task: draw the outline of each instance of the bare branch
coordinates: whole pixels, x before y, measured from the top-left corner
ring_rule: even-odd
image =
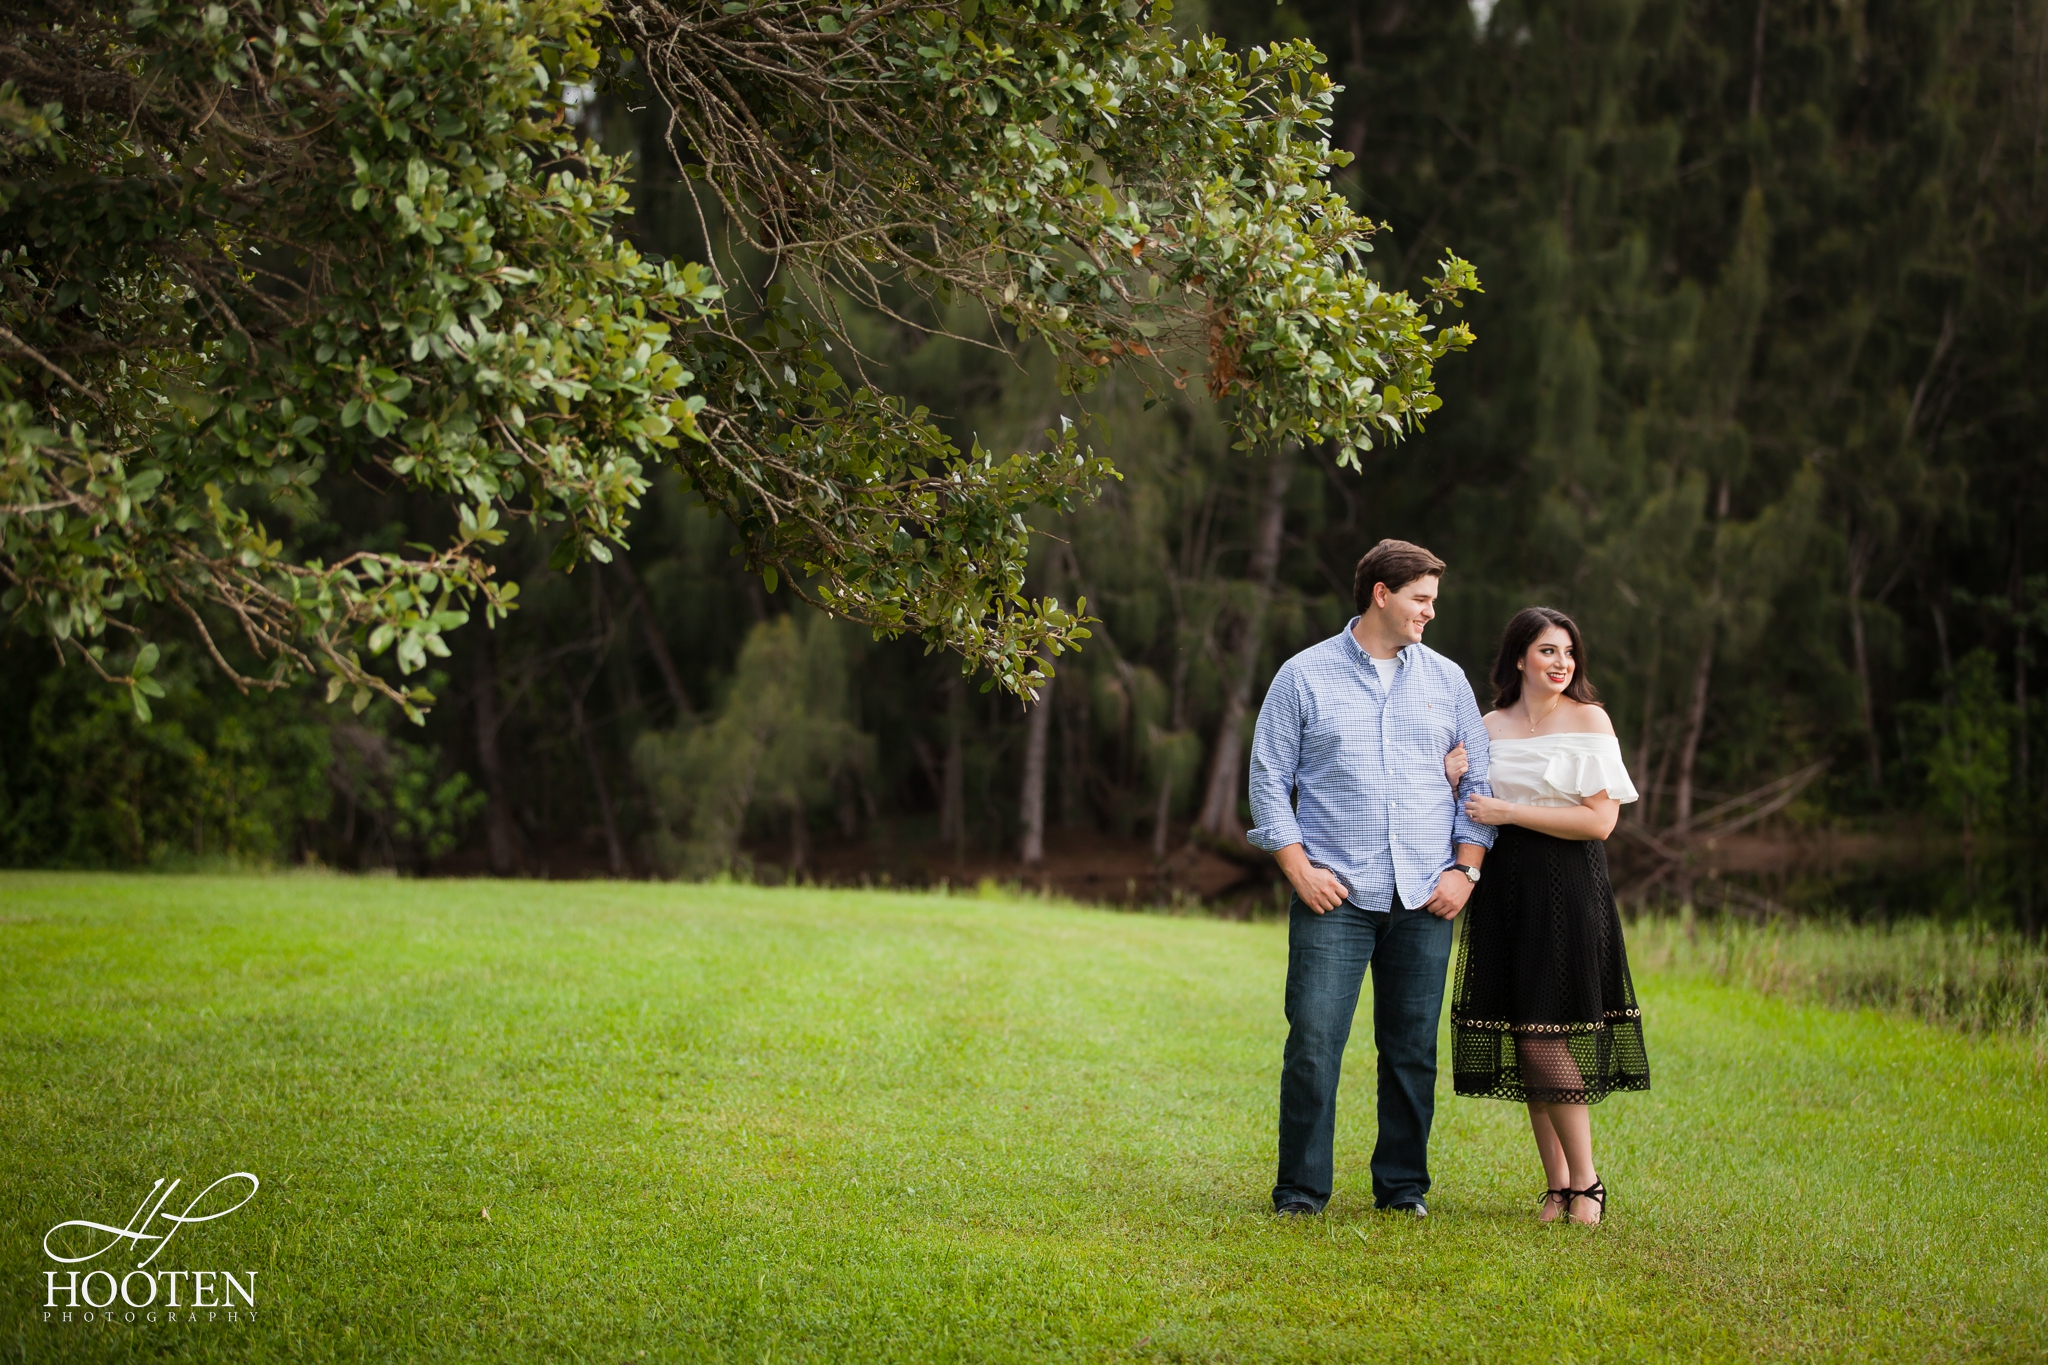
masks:
[[[88,398],[97,406],[103,408],[107,407],[107,401],[93,389],[79,381],[37,349],[24,341],[4,325],[0,325],[0,336],[19,351],[32,359],[75,391]],[[13,510],[45,510],[41,509],[8,509]]]

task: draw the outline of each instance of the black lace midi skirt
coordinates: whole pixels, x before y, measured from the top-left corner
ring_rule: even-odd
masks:
[[[1649,1089],[1648,1065],[1640,1018],[1602,842],[1565,840],[1514,826],[1502,826],[1464,913],[1452,1004],[1454,1090],[1460,1095],[1552,1103],[1595,1104],[1613,1091]]]

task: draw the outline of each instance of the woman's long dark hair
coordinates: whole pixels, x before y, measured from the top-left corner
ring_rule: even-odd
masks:
[[[1570,639],[1575,668],[1563,695],[1578,702],[1601,705],[1597,690],[1589,681],[1581,632],[1570,616],[1551,608],[1536,606],[1523,609],[1511,618],[1504,631],[1491,675],[1495,709],[1503,709],[1516,703],[1521,695],[1523,675],[1518,665],[1536,640],[1552,627],[1564,630]]]

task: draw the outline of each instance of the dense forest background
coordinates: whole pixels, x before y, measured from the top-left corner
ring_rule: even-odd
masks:
[[[1425,433],[1347,473],[1314,448],[1257,458],[1232,449],[1227,414],[1193,392],[1156,405],[1113,379],[1080,401],[1057,392],[1050,366],[1012,363],[963,307],[939,339],[877,316],[862,325],[863,364],[927,407],[961,444],[1017,449],[1072,420],[1124,475],[1093,508],[1041,526],[1033,591],[1086,600],[1101,624],[1031,709],[960,674],[957,660],[822,618],[741,569],[729,528],[671,483],[657,485],[617,563],[551,571],[545,542],[514,539],[501,558],[523,606],[504,626],[459,631],[427,723],[324,705],[314,690],[240,696],[195,649],[167,650],[154,723],[137,722],[126,697],[19,634],[0,661],[0,865],[189,867],[230,862],[533,875],[741,875],[918,881],[1045,876],[1081,894],[1152,901],[1258,889],[1259,861],[1241,849],[1244,743],[1272,668],[1349,619],[1351,565],[1383,535],[1421,541],[1451,563],[1430,642],[1481,678],[1505,617],[1534,601],[1576,613],[1645,800],[1629,812],[1639,847],[1668,851],[1746,811],[1750,829],[1947,837],[1972,849],[2026,843],[2048,816],[2031,651],[2048,623],[2047,452],[2041,398],[2048,371],[2048,5],[2041,0],[1608,0],[1450,4],[1222,1],[1176,14],[1240,44],[1311,36],[1344,86],[1336,129],[1354,202],[1388,224],[1370,267],[1390,287],[1415,287],[1446,247],[1476,263],[1486,291],[1465,309],[1480,343],[1439,368],[1443,407]],[[692,205],[650,96],[622,87],[581,106],[588,134],[638,159],[636,236],[647,251],[750,271]],[[294,532],[310,550],[431,539],[439,512],[364,485]]]

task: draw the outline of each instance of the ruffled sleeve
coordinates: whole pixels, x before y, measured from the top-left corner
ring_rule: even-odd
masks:
[[[1543,776],[1546,783],[1564,796],[1580,799],[1604,792],[1621,803],[1635,802],[1640,797],[1629,776],[1616,739],[1609,735],[1579,737],[1596,742],[1562,748],[1548,757]]]

